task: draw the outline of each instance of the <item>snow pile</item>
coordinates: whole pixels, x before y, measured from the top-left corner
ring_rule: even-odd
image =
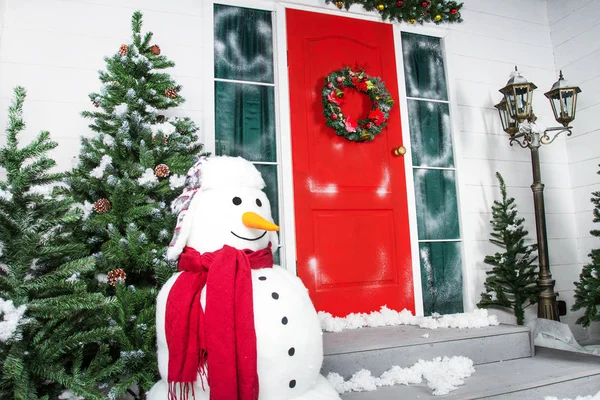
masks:
[[[112,162],[112,158],[108,155],[103,155],[100,161],[100,164],[90,172],[90,175],[95,178],[100,179],[102,178],[106,169]]]
[[[1,198],[8,201],[12,201],[13,195],[11,191],[10,192],[11,187],[10,186],[5,190],[1,188],[0,189],[0,198]]]
[[[356,329],[364,327],[374,327],[404,325],[412,325],[427,329],[450,328],[479,328],[488,326],[499,325],[497,317],[493,315],[488,315],[487,309],[478,309],[468,313],[456,314],[440,315],[436,313],[429,317],[416,317],[410,311],[405,309],[400,312],[387,308],[387,306],[382,306],[380,311],[376,311],[369,313],[352,313],[345,317],[334,317],[329,313],[320,311],[318,315],[323,330],[329,332],[339,332],[346,329]]]
[[[157,136],[160,132],[164,133],[162,134],[167,137],[174,133],[176,130],[175,126],[168,122],[162,122],[164,123],[159,123],[155,124],[150,127],[153,136]]]
[[[137,179],[138,184],[142,185],[143,186],[148,185],[152,185],[158,183],[158,179],[154,172],[151,168],[147,168],[144,173],[141,177]]]
[[[2,319],[0,322],[0,342],[7,342],[13,335],[21,321],[26,310],[26,306],[22,305],[16,308],[11,300],[5,300],[0,297],[0,315],[2,315]]]
[[[600,392],[599,392],[594,395],[584,396],[577,396],[575,399],[565,398],[561,400],[600,400]],[[546,400],[558,400],[560,399],[554,396],[547,396],[543,399]]]
[[[169,179],[169,184],[171,189],[174,190],[183,186],[185,183],[186,176],[184,175],[173,174]]]
[[[122,117],[126,115],[128,111],[128,104],[126,103],[122,103],[114,107],[113,114],[116,115],[118,117]]]
[[[69,390],[66,390],[62,392],[58,397],[59,400],[85,400],[85,398],[81,396],[76,395],[76,394]]]
[[[382,386],[405,385],[421,383],[425,379],[429,388],[433,390],[433,395],[445,395],[454,390],[459,386],[464,384],[464,379],[472,375],[475,371],[472,360],[461,356],[452,357],[438,357],[430,361],[420,360],[411,367],[405,368],[394,366],[379,377],[372,376],[369,370],[363,369],[357,372],[347,381],[340,375],[336,373],[328,374],[327,379],[340,394],[352,391],[373,391]]]

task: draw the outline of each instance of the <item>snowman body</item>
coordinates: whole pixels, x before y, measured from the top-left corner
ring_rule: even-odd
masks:
[[[320,373],[323,356],[322,333],[316,311],[301,280],[279,266],[252,270],[252,293],[257,355],[257,371],[259,382],[259,400],[336,400],[340,397]],[[185,245],[192,247],[201,253],[215,251],[227,245],[240,249],[260,250],[270,245],[275,251],[278,246],[278,237],[274,231],[258,228],[251,223],[241,223],[242,216],[251,212],[272,223],[270,204],[262,189],[265,185],[260,174],[252,164],[240,158],[214,157],[208,159],[202,166],[201,190],[189,204],[188,214],[179,229],[174,249],[170,249],[171,255],[178,254]],[[165,331],[165,319],[168,296],[180,274],[176,273],[162,288],[157,299],[157,341],[159,370],[162,380],[154,385],[146,397],[150,400],[168,400],[167,388],[169,355]],[[194,395],[197,400],[208,400],[210,391],[205,378],[203,383],[199,375],[194,385]],[[200,300],[202,308],[206,310],[206,291],[210,290],[207,283],[202,292]]]

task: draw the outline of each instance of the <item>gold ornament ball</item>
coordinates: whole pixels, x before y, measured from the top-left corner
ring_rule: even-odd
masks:
[[[440,16],[439,14],[435,16],[434,19],[436,21],[440,21],[442,19],[441,14]]]
[[[116,284],[120,283],[124,283],[126,279],[126,274],[124,270],[120,268],[118,268],[108,272],[107,276],[108,284],[112,286],[116,286]]]
[[[408,21],[410,24],[415,24],[417,22],[416,19],[413,18]]]
[[[385,5],[383,4],[378,4],[377,6],[377,10],[379,11],[383,11],[385,9]]]
[[[122,56],[126,56],[128,53],[128,49],[126,44],[122,44],[120,47],[120,53]]]
[[[102,198],[100,199],[99,199],[95,202],[93,207],[95,212],[98,213],[105,213],[109,211],[110,209],[110,202],[108,199]]]
[[[154,172],[157,177],[162,178],[166,177],[170,174],[170,170],[167,164],[160,164],[155,167]]]
[[[342,9],[344,4],[342,1],[338,1],[334,4],[340,9]]]

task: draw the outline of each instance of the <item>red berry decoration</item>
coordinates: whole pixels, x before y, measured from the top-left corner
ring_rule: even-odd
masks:
[[[405,2],[401,0],[397,0],[399,1],[396,1],[396,6],[401,7],[403,7],[404,3]]]
[[[457,14],[458,10],[456,8],[452,8],[450,11],[451,14],[453,15]]]
[[[110,202],[108,199],[102,198],[100,199],[99,199],[95,202],[93,207],[95,212],[100,214],[108,212],[110,209]]]
[[[119,283],[124,283],[126,279],[126,274],[124,270],[119,268],[118,268],[108,272],[107,276],[108,284],[112,286],[115,286]]]
[[[422,1],[421,4],[421,6],[425,8],[429,6],[430,3],[427,1]]]
[[[92,100],[92,105],[93,103],[94,107],[98,108],[99,106],[99,105],[96,101]]]

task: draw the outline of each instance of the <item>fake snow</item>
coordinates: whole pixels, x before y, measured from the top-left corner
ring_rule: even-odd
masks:
[[[0,188],[0,198],[1,198],[8,201],[12,201],[13,196],[12,192],[10,192],[11,187],[9,186],[8,185],[7,190],[2,190],[4,189]]]
[[[411,367],[405,368],[394,366],[385,372],[379,377],[374,377],[369,370],[363,369],[357,372],[347,381],[340,375],[336,373],[328,374],[327,379],[340,394],[352,391],[373,391],[382,386],[405,385],[421,383],[425,379],[429,388],[433,390],[433,395],[445,395],[454,390],[459,386],[464,384],[464,379],[472,375],[475,371],[472,360],[461,356],[452,357],[438,357],[430,361],[420,360]]]
[[[22,305],[16,308],[11,300],[5,300],[0,297],[0,315],[2,315],[2,321],[0,321],[0,342],[7,342],[13,335],[21,321],[26,310],[26,306]]]
[[[85,202],[79,207],[81,208],[83,212],[83,216],[84,220],[88,218],[91,213],[93,209],[94,204],[87,201],[83,201]]]
[[[160,123],[152,125],[150,127],[153,136],[155,136],[159,134],[159,132],[162,132],[164,136],[168,137],[169,136],[175,132],[175,128],[171,123],[167,122],[162,122],[164,123]]]
[[[174,190],[183,186],[185,183],[186,176],[182,175],[174,174],[169,179],[169,184],[171,189]]]
[[[59,400],[85,400],[85,398],[81,396],[76,395],[76,394],[69,390],[66,390],[62,392],[58,397]]]
[[[126,95],[128,98],[133,99],[136,95],[135,89],[131,88],[127,91]]]
[[[77,282],[79,280],[80,274],[79,272],[76,272],[68,278],[67,277],[66,282]]]
[[[113,109],[113,114],[117,116],[118,117],[123,117],[128,111],[128,104],[126,103],[122,103],[118,105]]]
[[[108,283],[108,278],[107,274],[97,274],[95,277],[98,282],[101,283]]]
[[[112,162],[112,158],[108,155],[103,155],[100,161],[100,164],[90,172],[90,175],[95,178],[100,179],[102,178],[106,169]]]
[[[158,179],[151,168],[147,168],[144,173],[141,177],[137,179],[138,184],[143,185],[141,186],[152,185],[158,183]]]
[[[318,314],[322,329],[327,332],[340,332],[346,329],[357,329],[365,327],[398,326],[396,325],[412,325],[427,329],[450,328],[479,328],[489,326],[499,325],[499,321],[495,315],[488,315],[487,309],[478,309],[468,313],[456,314],[440,315],[436,313],[428,317],[418,317],[413,315],[410,311],[405,309],[400,312],[387,308],[387,306],[382,306],[380,311],[374,311],[370,313],[352,313],[345,317],[334,317],[329,313],[319,311]]]
[[[114,143],[114,139],[112,136],[108,135],[104,135],[103,139],[103,143],[108,147],[112,147]]]
[[[578,396],[574,399],[568,398],[561,399],[560,400],[596,400],[600,400],[600,392],[599,392],[594,395],[582,396]],[[547,396],[543,399],[546,400],[559,400],[558,397],[552,396]]]

